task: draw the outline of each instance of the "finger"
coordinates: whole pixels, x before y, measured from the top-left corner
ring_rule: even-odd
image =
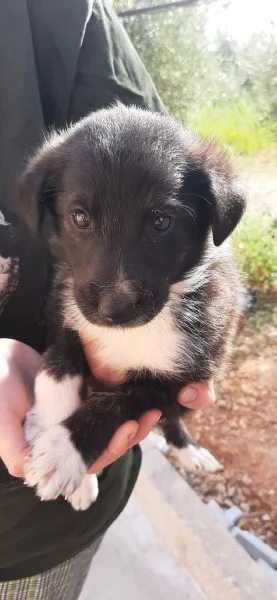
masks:
[[[125,453],[127,449],[133,445],[133,440],[134,440],[139,429],[139,423],[136,421],[129,421],[122,425],[115,433],[110,441],[108,445],[108,449],[111,454],[115,456],[120,456]]]
[[[135,421],[128,421],[120,427],[115,433],[109,443],[107,448],[97,460],[93,464],[90,468],[88,472],[91,473],[96,473],[100,471],[107,466],[112,463],[125,453],[131,445],[132,441],[136,434],[140,424]]]
[[[7,468],[10,474],[15,477],[23,477],[24,473],[24,462],[28,453],[28,449],[24,437],[21,423],[12,413],[6,412],[2,412],[0,426],[0,456]]]
[[[213,405],[215,401],[215,393],[214,391],[213,380],[206,381],[188,386],[181,391],[178,396],[178,402],[182,405],[191,409],[204,409],[209,407]]]
[[[148,434],[158,421],[161,415],[160,411],[149,411],[141,417],[138,427],[134,433],[134,429],[128,430],[131,423],[133,428],[135,422],[129,422],[120,427],[114,435],[107,448],[101,456],[89,469],[88,473],[96,473],[104,468],[116,460],[121,456],[132,446],[142,441]],[[179,403],[186,407],[193,409],[204,409],[214,404],[215,400],[215,394],[212,380],[194,384],[186,387],[179,394],[178,399]]]
[[[107,448],[102,454],[93,464],[88,471],[90,473],[96,473],[115,461],[123,455],[134,445],[142,441],[148,434],[158,421],[161,415],[160,411],[153,410],[147,412],[140,418],[139,422],[133,421],[129,421],[120,427],[113,436]]]
[[[131,445],[132,446],[141,442],[150,432],[160,419],[162,413],[157,410],[152,410],[143,414],[139,421],[139,427],[136,434],[133,439]]]

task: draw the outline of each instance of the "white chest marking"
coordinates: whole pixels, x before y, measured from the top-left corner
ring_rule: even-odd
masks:
[[[161,312],[147,325],[128,329],[115,329],[97,326],[88,322],[73,300],[66,307],[66,321],[76,330],[94,342],[97,348],[97,357],[101,364],[123,373],[133,369],[138,370],[149,369],[152,373],[177,374],[181,365],[183,352],[184,336],[175,326],[169,306],[165,306]]]

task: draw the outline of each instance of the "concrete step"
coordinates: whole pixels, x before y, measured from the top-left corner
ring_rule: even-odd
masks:
[[[223,524],[218,521],[195,493],[173,468],[165,457],[146,440],[143,444],[143,467],[133,496],[123,514],[108,532],[99,552],[93,561],[88,578],[79,600],[235,600],[277,600],[277,589],[258,565],[235,540]]]
[[[92,562],[91,569],[79,600],[205,600],[204,596],[185,569],[166,547],[151,523],[138,507],[136,500],[132,498],[124,512],[108,532],[98,553]]]

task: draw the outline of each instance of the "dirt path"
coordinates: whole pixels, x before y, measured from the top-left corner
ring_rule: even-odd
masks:
[[[192,415],[188,424],[190,431],[201,445],[209,449],[222,464],[223,470],[215,474],[200,473],[192,474],[185,473],[175,462],[177,467],[205,501],[215,498],[223,508],[236,504],[245,512],[238,526],[254,532],[277,549],[277,314],[277,304],[272,302],[265,308],[261,308],[251,318],[237,338],[233,357],[226,378],[217,384],[217,403],[215,408]]]

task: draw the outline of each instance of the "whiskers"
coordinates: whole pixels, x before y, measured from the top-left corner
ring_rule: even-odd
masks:
[[[197,198],[202,200],[207,204],[210,206],[211,205],[211,201],[206,198],[206,197],[195,193],[187,192],[186,191],[186,196],[188,197]]]

